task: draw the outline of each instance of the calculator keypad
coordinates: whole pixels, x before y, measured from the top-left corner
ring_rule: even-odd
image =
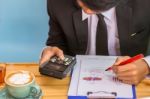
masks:
[[[62,60],[56,56],[53,57],[49,60],[53,63],[57,63],[58,64],[67,66],[71,64],[71,62],[75,59],[73,58],[67,58],[66,56],[64,60]]]

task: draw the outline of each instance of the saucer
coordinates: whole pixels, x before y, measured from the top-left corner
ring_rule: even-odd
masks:
[[[6,87],[4,88],[0,91],[0,99],[19,99],[17,98],[15,98],[9,94],[7,88]],[[41,89],[40,92],[38,95],[34,96],[28,96],[24,98],[19,98],[20,99],[42,99],[42,96],[43,94]]]

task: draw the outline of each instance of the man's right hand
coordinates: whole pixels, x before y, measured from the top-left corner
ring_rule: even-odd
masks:
[[[56,55],[57,56],[61,59],[63,60],[64,59],[64,55],[62,50],[57,47],[51,47],[49,46],[45,48],[44,49],[42,53],[41,58],[39,62],[40,65],[47,61],[52,57]]]

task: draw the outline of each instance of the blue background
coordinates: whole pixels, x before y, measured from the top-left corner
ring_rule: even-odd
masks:
[[[45,45],[48,33],[48,19],[46,3],[47,0],[0,0],[0,62],[38,62],[40,54],[42,50]],[[150,54],[150,50],[149,51],[148,49],[148,54]],[[150,48],[150,46],[149,45],[149,50]]]
[[[46,0],[0,0],[0,62],[38,62],[40,53],[45,44],[47,38],[48,30],[48,17],[47,13]]]

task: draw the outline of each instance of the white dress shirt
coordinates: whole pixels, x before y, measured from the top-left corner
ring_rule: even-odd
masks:
[[[116,7],[110,9],[110,10],[103,12],[102,13],[102,14],[104,17],[105,22],[107,27],[108,43],[108,52],[110,56],[116,56],[118,55],[119,57],[120,53],[120,47],[119,43],[118,32],[117,25],[115,8]],[[96,14],[91,14],[93,15],[86,14],[82,9],[82,20],[85,21],[83,20],[88,19],[88,44],[86,54],[91,55],[95,55],[96,53],[96,35],[98,20],[98,18]]]
[[[119,56],[121,55],[120,50],[120,46],[118,34],[118,30],[116,16],[116,10],[114,6],[112,9],[111,7],[111,9],[101,13],[104,17],[105,22],[107,27],[108,45],[108,52],[110,56]],[[96,14],[90,14],[92,15],[86,14],[82,9],[82,21],[86,21],[84,20],[88,19],[88,42],[86,54],[89,55],[96,55],[96,34],[97,30],[98,18]],[[148,64],[150,67],[150,56],[148,56],[144,58],[145,60]]]

